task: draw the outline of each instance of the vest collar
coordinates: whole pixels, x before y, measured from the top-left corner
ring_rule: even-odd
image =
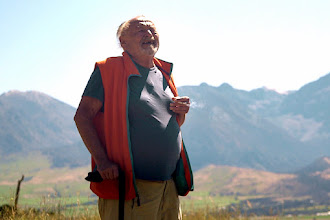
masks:
[[[140,75],[140,74],[138,70],[133,62],[131,58],[127,52],[123,52],[122,55],[123,55],[124,69],[125,72],[127,76],[131,75]]]

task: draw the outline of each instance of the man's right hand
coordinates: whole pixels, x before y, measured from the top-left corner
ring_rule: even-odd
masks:
[[[109,161],[105,162],[100,164],[98,164],[97,169],[99,172],[101,176],[104,180],[107,179],[113,180],[118,178],[119,176],[119,169],[118,165]]]

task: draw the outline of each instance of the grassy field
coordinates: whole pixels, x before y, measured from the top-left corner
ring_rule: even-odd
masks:
[[[220,208],[220,209],[233,203],[235,203],[240,202],[233,196],[209,196],[209,193],[204,191],[205,192],[192,192],[186,197],[181,197],[181,200],[182,208],[188,211],[193,210],[200,209],[204,209],[208,207],[215,208]]]
[[[38,219],[42,220],[55,219],[74,219],[95,220],[99,220],[99,218],[96,205],[88,205],[76,204],[76,206],[64,206],[64,204],[72,203],[63,199],[57,204],[50,203],[40,207],[40,209],[32,208],[28,206],[21,206],[16,212],[9,208],[7,213],[2,212],[0,215],[0,219],[9,220],[25,220]],[[309,220],[320,219],[330,219],[330,216],[276,216],[278,215],[270,216],[256,216],[252,214],[248,215],[243,213],[238,210],[234,211],[231,211],[227,209],[221,209],[214,207],[206,206],[203,208],[193,209],[193,206],[188,209],[183,208],[183,220],[224,220],[229,219],[250,220],[274,220],[278,219],[293,220],[304,220],[311,219]]]
[[[16,219],[20,220],[35,219],[40,219],[44,220],[49,219],[83,219],[90,220],[99,219],[97,211],[97,198],[94,196],[86,196],[76,192],[76,195],[63,197],[49,194],[40,197],[26,198],[23,192],[19,201],[17,213],[10,209],[7,215],[0,215],[0,219]],[[243,210],[229,208],[228,205],[233,204],[237,204],[240,202],[239,198],[232,196],[209,196],[209,193],[205,192],[191,192],[188,197],[181,197],[181,201],[184,220],[209,220],[216,219],[214,220],[233,219],[249,219],[253,220],[270,219],[295,219],[299,220],[308,219],[330,219],[330,216],[284,216],[280,215],[264,216],[257,216],[253,214],[246,214]],[[2,186],[0,188],[0,205],[8,204],[13,206],[14,202],[14,188],[9,189]]]
[[[89,170],[89,166],[74,168],[52,168],[46,157],[39,155],[26,155],[26,157],[14,161],[13,158],[0,158],[0,169],[2,173],[0,177],[0,206],[7,204],[13,206],[17,183],[17,181],[24,173],[26,179],[22,182],[17,212],[9,211],[7,216],[0,216],[1,219],[98,219],[97,208],[97,197],[93,196],[89,189],[89,183],[83,180]],[[280,179],[285,176],[277,176],[263,172],[254,173],[254,178],[239,169],[231,171],[232,168],[224,167],[219,167],[220,171],[215,167],[211,167],[207,170],[204,170],[200,175],[196,174],[196,182],[195,191],[190,193],[187,197],[181,197],[181,202],[184,220],[223,219],[330,219],[330,216],[294,216],[288,217],[283,213],[288,213],[296,211],[317,210],[329,210],[328,207],[304,207],[288,208],[284,207],[282,214],[273,214],[269,216],[257,216],[253,214],[247,214],[250,204],[246,201],[264,197],[262,195],[242,196],[238,194],[224,195],[225,194],[218,190],[220,186],[229,191],[234,191],[240,189],[236,185],[243,179],[249,181],[251,186],[256,184],[255,180],[259,178],[272,177],[267,179]],[[266,183],[262,182],[257,184],[258,191],[262,192]],[[240,193],[252,191],[248,188],[241,189]],[[220,180],[214,173],[221,172],[222,174]],[[38,157],[38,162],[34,159]]]
[[[69,183],[28,184],[23,181],[18,204],[19,210],[17,213],[11,212],[10,216],[0,218],[1,219],[79,219],[98,219],[97,208],[97,197],[93,196],[89,190],[88,183],[83,181],[77,182],[75,184]],[[246,214],[247,203],[244,209],[239,209],[242,200],[257,198],[256,196],[210,196],[209,192],[200,190],[192,192],[186,197],[181,197],[181,202],[184,220],[215,219],[298,219],[330,219],[330,216],[296,216],[286,217],[285,214],[276,214],[269,216],[257,216],[253,214]],[[15,184],[11,185],[0,185],[0,206],[6,204],[13,205],[16,188]],[[283,212],[286,213],[300,209],[304,211],[303,207],[292,209],[288,209]],[[309,207],[305,210],[327,207]],[[235,203],[237,207],[232,206]]]

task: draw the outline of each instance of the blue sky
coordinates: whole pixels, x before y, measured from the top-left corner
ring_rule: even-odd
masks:
[[[76,107],[96,61],[102,60],[110,56],[118,56],[122,53],[115,35],[117,28],[122,22],[135,16],[143,14],[154,21],[160,34],[160,49],[156,57],[173,62],[174,66],[173,72],[177,86],[190,85],[199,85],[202,81],[214,86],[218,86],[225,82],[238,89],[249,90],[265,86],[280,92],[298,89],[305,84],[318,79],[330,72],[330,0],[206,0],[202,1],[186,0],[151,1],[147,0],[103,1],[99,0],[61,1],[14,0],[10,1],[0,0],[0,94],[12,90],[28,91],[35,90],[42,92]]]

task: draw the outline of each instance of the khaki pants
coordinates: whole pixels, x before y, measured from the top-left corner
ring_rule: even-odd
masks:
[[[182,220],[182,215],[178,196],[174,181],[173,180],[163,181],[156,181],[136,180],[137,188],[139,193],[140,199],[140,206],[137,205],[137,198],[131,200],[125,201],[125,207],[124,216],[125,220]],[[118,200],[114,200],[106,199],[99,198],[98,204],[100,216],[102,220],[118,220],[118,214],[119,204]]]

